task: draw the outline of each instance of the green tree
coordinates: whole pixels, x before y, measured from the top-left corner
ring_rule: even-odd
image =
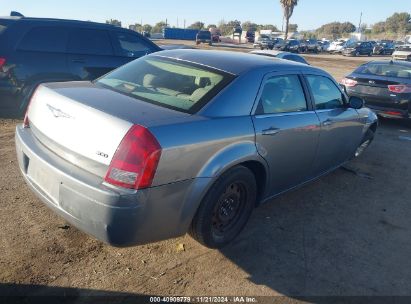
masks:
[[[339,22],[334,22],[323,25],[316,31],[317,36],[333,37],[331,38],[333,39],[340,38],[340,37],[350,33],[355,32],[356,28],[352,23],[348,22],[341,23]]]
[[[217,25],[213,24],[209,24],[207,27],[207,29],[213,28],[217,28]]]
[[[375,24],[374,24],[372,28],[372,33],[375,34],[380,34],[385,32],[386,30],[386,26],[385,22],[379,22]]]
[[[188,25],[188,29],[194,29],[199,30],[203,29],[205,24],[203,23],[204,22],[198,21],[194,23],[189,26]]]
[[[410,31],[411,31],[411,26],[410,22],[411,16],[409,13],[403,12],[401,13],[396,13],[387,19],[385,23],[385,27],[386,31],[393,33],[401,34],[405,34]]]
[[[286,23],[285,32],[285,39],[289,38],[288,37],[289,27],[289,22],[292,15],[294,11],[295,6],[297,6],[298,2],[298,0],[280,0],[281,6],[282,4],[284,17]]]
[[[297,32],[298,30],[298,25],[296,24],[289,24],[289,31],[292,32]]]
[[[142,30],[146,32],[151,33],[153,27],[151,25],[147,24],[145,24],[142,28]]]
[[[250,31],[254,32],[257,31],[258,27],[258,25],[257,24],[250,21],[246,21],[242,23],[243,32],[244,31]]]
[[[111,20],[106,20],[106,24],[110,24],[116,26],[121,27],[122,25],[121,21],[120,21],[116,19],[109,19]]]
[[[267,25],[259,25],[258,29],[261,30],[270,30],[274,32],[278,32],[279,31],[277,27],[275,25],[269,24],[265,24]]]
[[[164,27],[165,28],[167,26],[166,22],[162,21],[161,21],[157,23],[156,23],[152,29],[152,32],[155,33],[161,33]]]

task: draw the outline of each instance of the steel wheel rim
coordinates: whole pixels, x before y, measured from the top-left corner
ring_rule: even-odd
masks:
[[[234,182],[228,185],[228,186],[219,198],[215,207],[213,211],[212,222],[212,228],[215,235],[219,236],[223,236],[228,232],[234,227],[235,227],[243,212],[247,199],[247,193],[246,186],[241,182]]]

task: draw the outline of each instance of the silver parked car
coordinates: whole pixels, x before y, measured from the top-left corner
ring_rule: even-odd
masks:
[[[297,63],[255,55],[224,52],[192,50],[172,50],[149,55],[128,64],[93,82],[50,83],[39,86],[32,98],[23,125],[18,126],[16,132],[16,150],[21,171],[27,183],[45,204],[78,228],[113,246],[131,246],[181,236],[188,231],[199,242],[211,248],[220,248],[235,238],[245,225],[255,207],[282,193],[328,173],[362,152],[372,140],[377,127],[377,116],[363,106],[363,100],[354,97],[349,100],[331,76],[320,69]]]

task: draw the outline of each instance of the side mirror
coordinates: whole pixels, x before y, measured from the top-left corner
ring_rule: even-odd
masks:
[[[352,96],[349,100],[349,106],[354,109],[359,110],[359,109],[363,108],[365,103],[363,99],[358,97]]]

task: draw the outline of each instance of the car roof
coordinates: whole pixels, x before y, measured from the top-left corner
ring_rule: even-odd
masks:
[[[374,60],[376,61],[371,61],[365,64],[389,64],[403,66],[411,67],[411,62],[395,60]]]
[[[0,19],[9,21],[20,22],[24,23],[27,22],[38,22],[63,23],[67,23],[75,25],[92,26],[104,27],[117,28],[116,26],[110,24],[94,22],[90,21],[74,20],[68,19],[46,18],[28,17],[10,16],[6,16],[4,17],[0,16]]]
[[[320,71],[322,70],[304,65],[299,63],[270,57],[237,52],[202,50],[189,50],[182,49],[178,50],[172,50],[159,52],[150,56],[160,56],[175,59],[187,61],[217,69],[235,75],[239,75],[247,72],[251,70],[261,69],[262,70],[270,68],[274,71],[278,71],[290,69],[302,69]]]

